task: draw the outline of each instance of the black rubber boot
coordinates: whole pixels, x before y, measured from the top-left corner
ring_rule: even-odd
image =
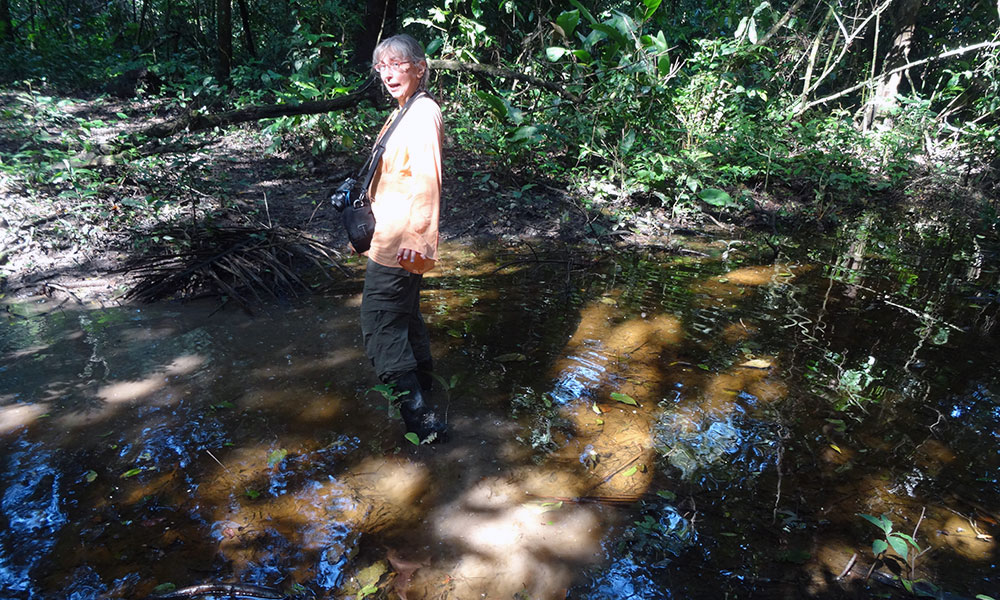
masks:
[[[417,364],[416,377],[425,396],[425,401],[430,401],[430,396],[434,386],[433,367],[433,361],[429,361],[419,363]]]
[[[427,405],[421,384],[415,372],[409,372],[394,381],[396,394],[404,394],[398,398],[400,412],[408,432],[416,433],[422,443],[428,443],[444,441],[446,426]]]

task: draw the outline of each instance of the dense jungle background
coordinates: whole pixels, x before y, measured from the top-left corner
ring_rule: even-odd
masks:
[[[1000,5],[982,0],[756,0],[600,2],[565,0],[0,0],[0,598],[536,598],[1000,598],[996,539],[1000,508],[1000,326]],[[448,445],[410,446],[391,419],[391,391],[374,385],[356,337],[362,258],[350,254],[329,193],[362,164],[391,104],[370,68],[376,41],[402,31],[425,44],[446,127],[441,267],[425,280],[424,304],[453,435]]]

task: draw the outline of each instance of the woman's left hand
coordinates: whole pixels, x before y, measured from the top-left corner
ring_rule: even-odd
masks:
[[[422,257],[419,251],[414,250],[406,248],[401,248],[397,251],[397,255],[396,257],[398,262],[415,262]]]

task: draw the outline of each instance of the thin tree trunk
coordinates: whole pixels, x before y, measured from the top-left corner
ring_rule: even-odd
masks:
[[[894,69],[899,66],[908,62],[909,54],[913,39],[917,17],[922,4],[922,0],[897,0],[893,14],[893,18],[895,34],[893,41],[884,63],[884,74],[880,79],[873,102],[874,118],[877,119],[884,116],[898,105],[897,98],[899,87],[905,72]]]
[[[218,46],[218,76],[220,80],[228,80],[230,75],[232,64],[232,27],[231,0],[217,0],[217,24]]]
[[[250,21],[250,16],[246,0],[238,0],[238,4],[242,25],[245,47],[252,58],[257,58],[256,46]]]
[[[358,52],[356,59],[360,64],[369,61],[376,46],[379,41],[396,33],[397,21],[397,0],[367,0],[363,28],[357,44]]]
[[[151,0],[143,0],[141,16],[139,20],[139,25],[137,35],[136,44],[141,44],[142,37],[146,19],[148,13],[149,5]]]
[[[0,0],[0,41],[12,41],[14,38],[13,26],[10,8],[10,0]]]
[[[784,14],[779,21],[775,23],[763,37],[758,40],[758,45],[765,46],[768,40],[772,37],[786,24],[806,0],[797,0]]]

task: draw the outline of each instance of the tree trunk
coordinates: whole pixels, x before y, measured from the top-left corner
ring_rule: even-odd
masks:
[[[256,48],[250,21],[250,16],[246,0],[238,0],[238,4],[239,8],[242,25],[244,41],[247,51],[252,58],[257,58]]]
[[[218,77],[220,81],[228,80],[230,75],[232,64],[232,27],[231,0],[217,0],[217,24],[218,46]]]
[[[150,0],[143,0],[141,15],[139,20],[139,24],[136,42],[137,45],[141,44],[142,37],[145,23],[149,8]]]
[[[918,14],[922,5],[922,0],[897,0],[893,8],[893,17],[894,39],[884,62],[883,75],[879,80],[869,113],[871,118],[866,118],[866,126],[874,120],[884,116],[898,106],[897,97],[905,71],[900,71],[896,68],[908,63]]]
[[[13,25],[10,10],[10,0],[0,0],[0,41],[12,41],[14,36],[13,33]]]
[[[397,0],[366,0],[366,5],[363,29],[358,40],[357,46],[358,50],[355,59],[359,64],[364,64],[370,61],[373,51],[379,41],[396,33],[397,25],[397,11],[398,7]]]

